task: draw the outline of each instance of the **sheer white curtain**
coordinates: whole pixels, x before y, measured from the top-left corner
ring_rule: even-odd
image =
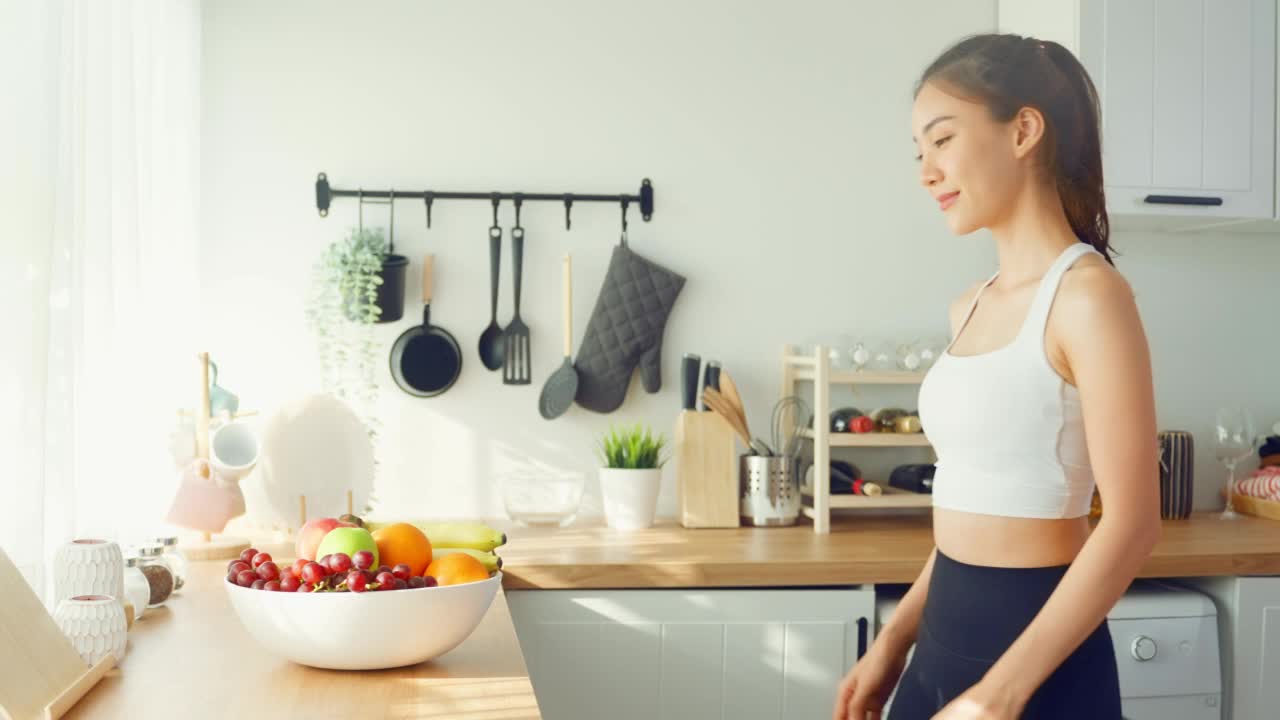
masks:
[[[33,586],[44,591],[53,550],[71,537],[94,535],[130,542],[157,530],[175,484],[165,444],[178,407],[190,407],[196,390],[197,231],[200,49],[199,0],[4,0],[0,13],[0,55],[6,90],[0,157],[17,158],[0,171],[5,223],[13,234],[3,240],[0,286],[10,319],[0,354],[0,545],[21,567]]]

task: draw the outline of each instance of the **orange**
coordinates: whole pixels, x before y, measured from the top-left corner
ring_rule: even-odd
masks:
[[[380,563],[393,568],[402,563],[408,565],[413,575],[422,575],[432,561],[432,545],[422,530],[408,523],[397,523],[373,531],[372,536],[377,546]]]
[[[486,580],[490,577],[489,572],[480,561],[464,553],[457,553],[442,556],[431,562],[425,574],[435,577],[440,586],[453,585]]]

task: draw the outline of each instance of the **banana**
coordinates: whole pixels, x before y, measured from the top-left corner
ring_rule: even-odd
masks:
[[[469,555],[480,561],[488,571],[493,572],[501,569],[503,565],[503,559],[493,552],[483,552],[468,548],[440,547],[433,546],[432,551],[433,560],[434,559],[450,554],[456,554],[460,553]]]
[[[427,536],[433,547],[464,548],[485,552],[491,551],[507,542],[506,534],[479,522],[435,522],[407,520],[398,522],[407,522],[421,529]],[[371,532],[395,523],[365,520],[365,526]]]

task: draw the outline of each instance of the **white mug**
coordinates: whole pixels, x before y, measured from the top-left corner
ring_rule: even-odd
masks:
[[[258,460],[260,452],[260,445],[256,432],[244,421],[231,421],[219,427],[212,435],[210,441],[210,460],[219,477],[225,482],[236,483],[251,472]]]

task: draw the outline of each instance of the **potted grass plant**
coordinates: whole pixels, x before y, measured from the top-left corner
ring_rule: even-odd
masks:
[[[599,473],[603,501],[607,524],[615,529],[630,530],[651,527],[654,521],[661,480],[661,469],[668,458],[664,455],[666,440],[660,435],[655,437],[649,428],[638,424],[624,428],[612,428],[600,439],[599,450],[603,464]]]

